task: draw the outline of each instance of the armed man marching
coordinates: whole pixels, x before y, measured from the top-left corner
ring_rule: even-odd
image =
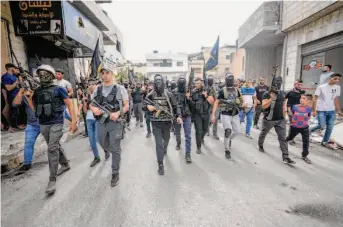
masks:
[[[123,135],[123,128],[126,120],[122,118],[129,108],[129,102],[128,95],[124,87],[118,84],[115,79],[114,74],[116,71],[116,62],[112,56],[108,56],[103,61],[100,73],[103,81],[103,85],[98,87],[94,94],[94,100],[91,102],[90,107],[98,121],[98,132],[99,142],[103,149],[111,153],[112,155],[112,173],[111,186],[114,187],[119,183],[119,174],[121,155],[121,148],[120,146]]]
[[[163,78],[160,74],[156,74],[154,78],[154,90],[147,95],[143,103],[143,110],[148,111],[152,113],[150,117],[152,124],[153,134],[155,138],[157,160],[158,162],[158,172],[160,175],[164,175],[164,166],[163,161],[164,157],[167,153],[167,150],[170,138],[170,128],[171,130],[173,120],[177,117],[177,123],[182,124],[181,112],[176,100],[173,94],[167,90],[164,85]]]
[[[225,87],[224,87],[218,91],[218,95],[216,100],[213,106],[211,117],[212,122],[217,122],[216,112],[219,106],[221,113],[220,119],[223,125],[224,131],[224,138],[225,156],[227,159],[231,159],[231,155],[230,151],[232,142],[232,140],[235,136],[239,134],[240,130],[239,110],[242,106],[243,102],[242,94],[241,96],[239,89],[234,86],[234,78],[233,74],[227,74],[225,78]]]
[[[67,90],[54,84],[53,81],[55,77],[55,71],[50,65],[42,65],[37,68],[37,73],[40,80],[40,87],[36,89],[32,97],[28,97],[28,102],[30,106],[35,112],[40,125],[40,131],[48,145],[48,158],[50,174],[49,181],[46,191],[47,194],[53,194],[56,190],[56,182],[57,176],[69,170],[70,168],[67,158],[62,147],[61,148],[60,140],[63,134],[64,110],[66,105],[71,115],[72,121],[70,125],[70,129],[73,133],[77,130],[76,121],[76,117],[72,103],[68,96]],[[60,164],[62,168],[58,169],[58,164]]]
[[[191,77],[195,75],[190,75],[190,77],[188,87],[188,92],[186,89],[186,80],[184,76],[180,76],[177,82],[176,86],[172,91],[173,94],[176,98],[178,104],[180,108],[183,121],[183,125],[185,137],[185,153],[186,151],[185,158],[187,163],[192,163],[191,156],[191,113],[189,103],[190,105],[189,91],[191,84],[192,80]],[[176,146],[176,150],[180,150],[181,142],[181,124],[175,124],[175,133],[177,145]],[[172,87],[173,89],[173,85],[172,83]]]

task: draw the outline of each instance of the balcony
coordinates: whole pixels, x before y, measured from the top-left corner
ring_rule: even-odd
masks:
[[[280,18],[280,7],[282,3],[278,2],[264,2],[249,18],[239,29],[238,48],[256,47],[271,46],[276,46],[283,43],[284,35],[281,31]]]

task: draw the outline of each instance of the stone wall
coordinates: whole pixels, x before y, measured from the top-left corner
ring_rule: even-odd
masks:
[[[289,89],[293,86],[294,80],[300,77],[301,63],[301,45],[334,34],[338,32],[343,31],[343,7],[311,23],[294,30],[288,32],[287,43],[287,48],[285,56],[285,89]],[[297,2],[293,2],[291,3],[300,4]],[[312,3],[311,1],[306,3]]]
[[[13,23],[11,14],[9,2],[7,1],[2,1],[1,4],[1,18],[5,19],[9,23],[10,35],[10,40],[7,39],[7,42],[10,41],[12,46],[13,51],[18,60],[22,65],[23,69],[28,69],[28,62],[25,50],[25,45],[22,38],[20,37],[15,36],[14,31]],[[12,63],[17,64],[14,58]],[[6,62],[2,62],[3,65]],[[3,41],[4,40],[0,41],[3,42]]]

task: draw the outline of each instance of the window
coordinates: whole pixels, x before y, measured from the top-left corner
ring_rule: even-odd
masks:
[[[160,63],[160,67],[172,67],[172,63],[167,61],[167,60],[164,59],[162,63]]]
[[[226,55],[226,60],[230,60],[230,55]]]
[[[245,69],[245,57],[243,55],[242,60],[242,71],[246,70]]]
[[[153,66],[155,67],[159,67],[160,65],[160,63],[154,63]]]
[[[177,62],[177,66],[180,67],[182,67],[183,66],[183,62]]]

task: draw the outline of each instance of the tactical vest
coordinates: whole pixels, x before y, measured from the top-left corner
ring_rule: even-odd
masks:
[[[40,122],[47,122],[52,120],[58,118],[59,115],[63,115],[64,111],[65,105],[61,97],[59,96],[55,96],[55,91],[58,86],[56,85],[52,85],[48,87],[40,87],[35,90],[35,97],[34,104],[35,102],[36,115]]]
[[[195,103],[195,113],[200,114],[207,114],[209,110],[210,105],[209,104],[205,98],[202,94],[202,90],[194,90],[191,95],[192,99]]]
[[[106,103],[112,106],[111,112],[115,112],[120,111],[121,116],[123,116],[123,103],[121,91],[119,86],[118,85],[114,85],[111,91],[106,98],[102,93],[103,86],[99,86],[97,90],[97,94],[95,98],[96,101],[101,105],[102,105],[105,103]],[[118,91],[119,89],[119,93]]]
[[[177,88],[173,90],[173,93],[177,100],[178,106],[180,107],[181,111],[181,115],[185,117],[191,115],[191,112],[189,104],[185,96],[185,93],[179,93]]]
[[[239,93],[237,89],[235,87],[235,91],[228,91],[228,89],[226,86],[222,88],[222,90],[224,94],[224,99],[227,100],[227,103],[220,103],[220,110],[223,112],[228,112],[233,116],[237,114],[238,114],[240,106],[242,105],[243,101],[241,97],[239,97]]]
[[[152,99],[153,103],[154,102],[164,109],[170,112],[171,113],[173,113],[173,110],[171,104],[169,100],[169,97],[166,90],[164,90],[164,94],[161,96],[157,96],[156,92],[153,92]],[[152,114],[150,118],[152,122],[153,121],[159,121],[161,122],[166,121],[170,121],[173,119],[170,119],[163,111],[158,115],[160,116],[156,116],[156,114]]]

